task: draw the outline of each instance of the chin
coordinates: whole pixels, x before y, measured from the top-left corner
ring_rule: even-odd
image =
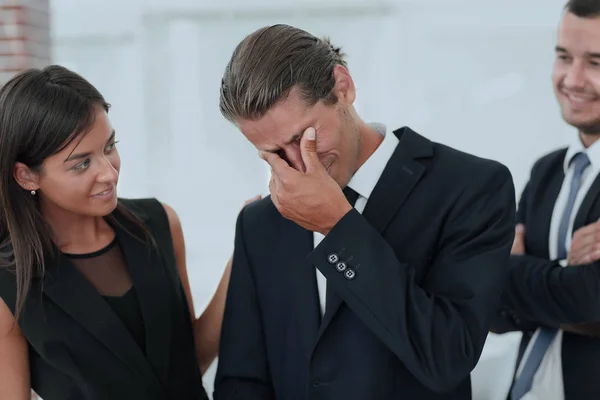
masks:
[[[600,116],[593,118],[586,117],[582,116],[575,116],[571,113],[563,113],[563,118],[566,123],[574,127],[584,134],[591,134],[595,135],[600,134]]]
[[[115,196],[114,200],[110,201],[103,202],[103,204],[94,204],[90,209],[90,214],[97,217],[105,217],[109,215],[114,212],[118,204],[118,200]]]
[[[586,124],[600,120],[600,100],[593,100],[582,102],[577,102],[569,100],[566,96],[562,95],[560,99],[561,112],[565,120],[569,122]]]

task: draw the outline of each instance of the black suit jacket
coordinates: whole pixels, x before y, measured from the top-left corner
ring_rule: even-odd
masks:
[[[526,225],[525,240],[526,255],[511,256],[508,284],[503,294],[501,308],[492,328],[495,332],[524,331],[518,359],[518,363],[534,331],[540,326],[560,327],[565,324],[591,323],[600,321],[600,263],[562,268],[557,260],[550,260],[548,247],[550,227],[554,206],[564,179],[563,164],[567,149],[560,149],[543,157],[534,164],[531,174],[520,199],[516,221]],[[600,369],[600,339],[589,336],[564,332],[562,347],[562,359],[565,400],[590,400],[600,398],[600,381],[597,374]],[[575,216],[573,231],[600,219],[600,175],[594,181]]]
[[[407,128],[394,131],[400,142],[370,197],[363,214],[351,209],[313,251],[313,234],[280,216],[269,197],[247,206],[238,217],[233,266],[224,319],[218,370],[215,385],[215,400],[395,399],[471,399],[470,373],[478,360],[506,278],[509,254],[514,235],[515,194],[510,172],[497,162],[481,159],[430,141]],[[315,266],[323,273],[337,295],[337,300],[320,321]],[[327,260],[334,253],[356,273],[350,281]]]
[[[122,200],[124,204],[144,222],[154,237],[156,248],[135,238],[130,233],[141,233],[127,219],[119,218],[115,230],[138,296],[146,333],[146,349],[141,349],[123,323],[95,289],[71,263],[67,257],[61,255],[56,262],[48,265],[44,279],[34,279],[19,324],[29,344],[31,387],[45,400],[164,400],[169,399],[194,400],[207,399],[196,360],[188,305],[179,279],[167,216],[161,204],[153,199],[141,200]],[[0,269],[0,296],[14,313],[17,280],[9,271]]]

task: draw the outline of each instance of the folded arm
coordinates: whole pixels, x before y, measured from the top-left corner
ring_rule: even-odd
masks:
[[[527,250],[524,245],[527,232],[527,211],[530,207],[530,183],[528,182],[523,190],[519,203],[516,222],[524,227],[524,232],[520,235],[515,236],[515,242],[520,241],[515,247],[521,249],[511,256],[508,283],[503,293],[501,306],[492,325],[492,331],[498,333],[513,331],[532,331],[541,325],[556,327],[574,333],[596,336],[600,336],[600,325],[594,322],[600,320],[600,263],[596,262],[580,265],[564,267],[565,260],[550,260],[526,254]],[[536,167],[531,170],[534,175]]]
[[[509,281],[502,297],[502,309],[509,310],[527,320],[536,321],[544,325],[556,327],[568,324],[576,324],[600,321],[600,264],[596,262],[591,264],[568,267],[562,267],[558,261],[551,261],[527,255],[512,255],[510,260]]]

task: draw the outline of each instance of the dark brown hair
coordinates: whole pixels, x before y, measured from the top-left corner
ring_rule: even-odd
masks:
[[[578,17],[583,18],[594,18],[600,16],[600,0],[569,0],[565,6],[565,10],[573,14]]]
[[[237,45],[225,70],[220,89],[220,110],[224,117],[230,121],[241,119],[255,120],[265,115],[267,111],[280,101],[285,99],[292,88],[297,87],[303,100],[310,106],[322,100],[329,104],[334,104],[338,101],[332,91],[335,84],[333,70],[336,65],[347,65],[339,48],[335,48],[328,39],[320,39],[303,30],[287,25],[279,24],[259,29],[245,38]]]
[[[110,106],[96,88],[79,75],[61,66],[54,65],[41,69],[30,69],[16,75],[0,89],[0,268],[10,269],[16,274],[17,290],[15,312],[16,319],[21,312],[33,278],[43,276],[46,262],[57,254],[52,231],[40,212],[38,200],[16,182],[13,174],[15,162],[21,162],[34,171],[40,171],[44,160],[66,148],[70,143],[88,132],[92,127],[97,108],[101,107],[108,112]],[[122,216],[133,222],[141,240],[149,238],[148,228],[119,202],[116,210],[105,219],[115,224],[118,216]]]

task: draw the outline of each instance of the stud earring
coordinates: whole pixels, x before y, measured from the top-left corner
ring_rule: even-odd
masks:
[[[31,192],[30,192],[32,196],[35,196],[36,195],[36,191],[35,190],[31,190]]]

